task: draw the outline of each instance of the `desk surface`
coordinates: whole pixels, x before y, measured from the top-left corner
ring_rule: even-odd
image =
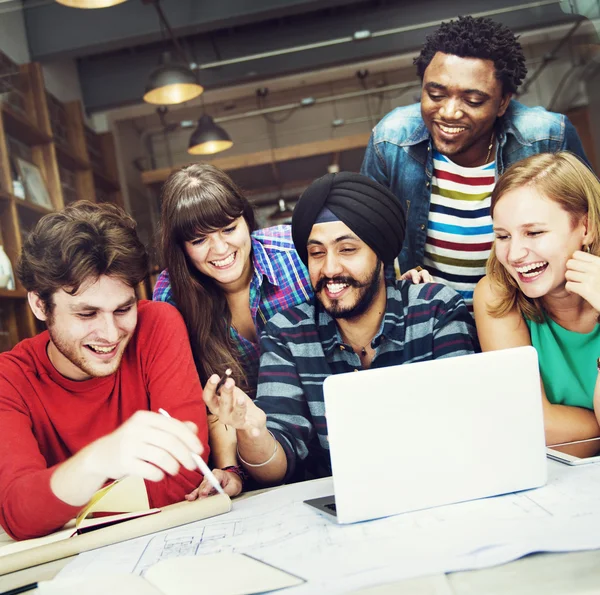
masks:
[[[478,570],[435,575],[402,581],[358,591],[362,595],[395,595],[399,594],[422,595],[504,595],[508,593],[512,595],[600,595],[600,550],[557,554],[535,554],[507,564]],[[73,558],[66,558],[31,568],[26,569],[0,577],[0,593],[27,584],[52,578]],[[12,541],[4,532],[0,530],[0,547]],[[247,494],[241,498],[250,497],[254,494]]]

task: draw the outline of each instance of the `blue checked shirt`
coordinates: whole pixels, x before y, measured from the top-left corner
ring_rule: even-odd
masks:
[[[314,296],[307,269],[296,252],[291,236],[291,228],[288,224],[255,231],[251,236],[253,265],[254,271],[250,286],[250,310],[259,337],[269,319],[277,312],[309,301]],[[256,386],[260,353],[259,343],[254,343],[239,334],[235,328],[230,327],[230,334],[236,346],[250,386]],[[176,306],[167,270],[160,274],[154,289],[153,296],[154,301],[164,301]]]

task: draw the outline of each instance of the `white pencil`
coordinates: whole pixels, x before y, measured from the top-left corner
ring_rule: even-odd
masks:
[[[225,493],[220,484],[218,480],[201,457],[195,453],[191,452],[191,456],[201,472],[208,480],[218,493],[225,495]],[[172,418],[167,411],[159,407],[158,412],[165,417]]]

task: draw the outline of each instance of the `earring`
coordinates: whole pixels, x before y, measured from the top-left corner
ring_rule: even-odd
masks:
[[[591,253],[591,249],[589,244],[585,244],[582,246],[582,250],[587,253]]]

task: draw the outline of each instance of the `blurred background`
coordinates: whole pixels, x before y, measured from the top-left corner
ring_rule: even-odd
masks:
[[[81,198],[119,203],[137,219],[140,235],[151,251],[154,274],[161,267],[153,247],[160,205],[160,187],[172,170],[192,161],[207,160],[227,171],[257,206],[260,227],[287,222],[298,196],[312,180],[330,171],[359,169],[372,126],[394,107],[419,101],[420,87],[412,61],[426,38],[441,22],[461,15],[488,16],[518,32],[527,58],[528,75],[518,100],[570,116],[595,167],[600,150],[600,46],[598,39],[600,0],[576,0],[521,2],[513,0],[459,1],[435,0],[212,0],[0,0],[0,235],[4,251],[14,266],[24,237],[43,213]],[[0,289],[0,351],[37,330],[21,287]]]

